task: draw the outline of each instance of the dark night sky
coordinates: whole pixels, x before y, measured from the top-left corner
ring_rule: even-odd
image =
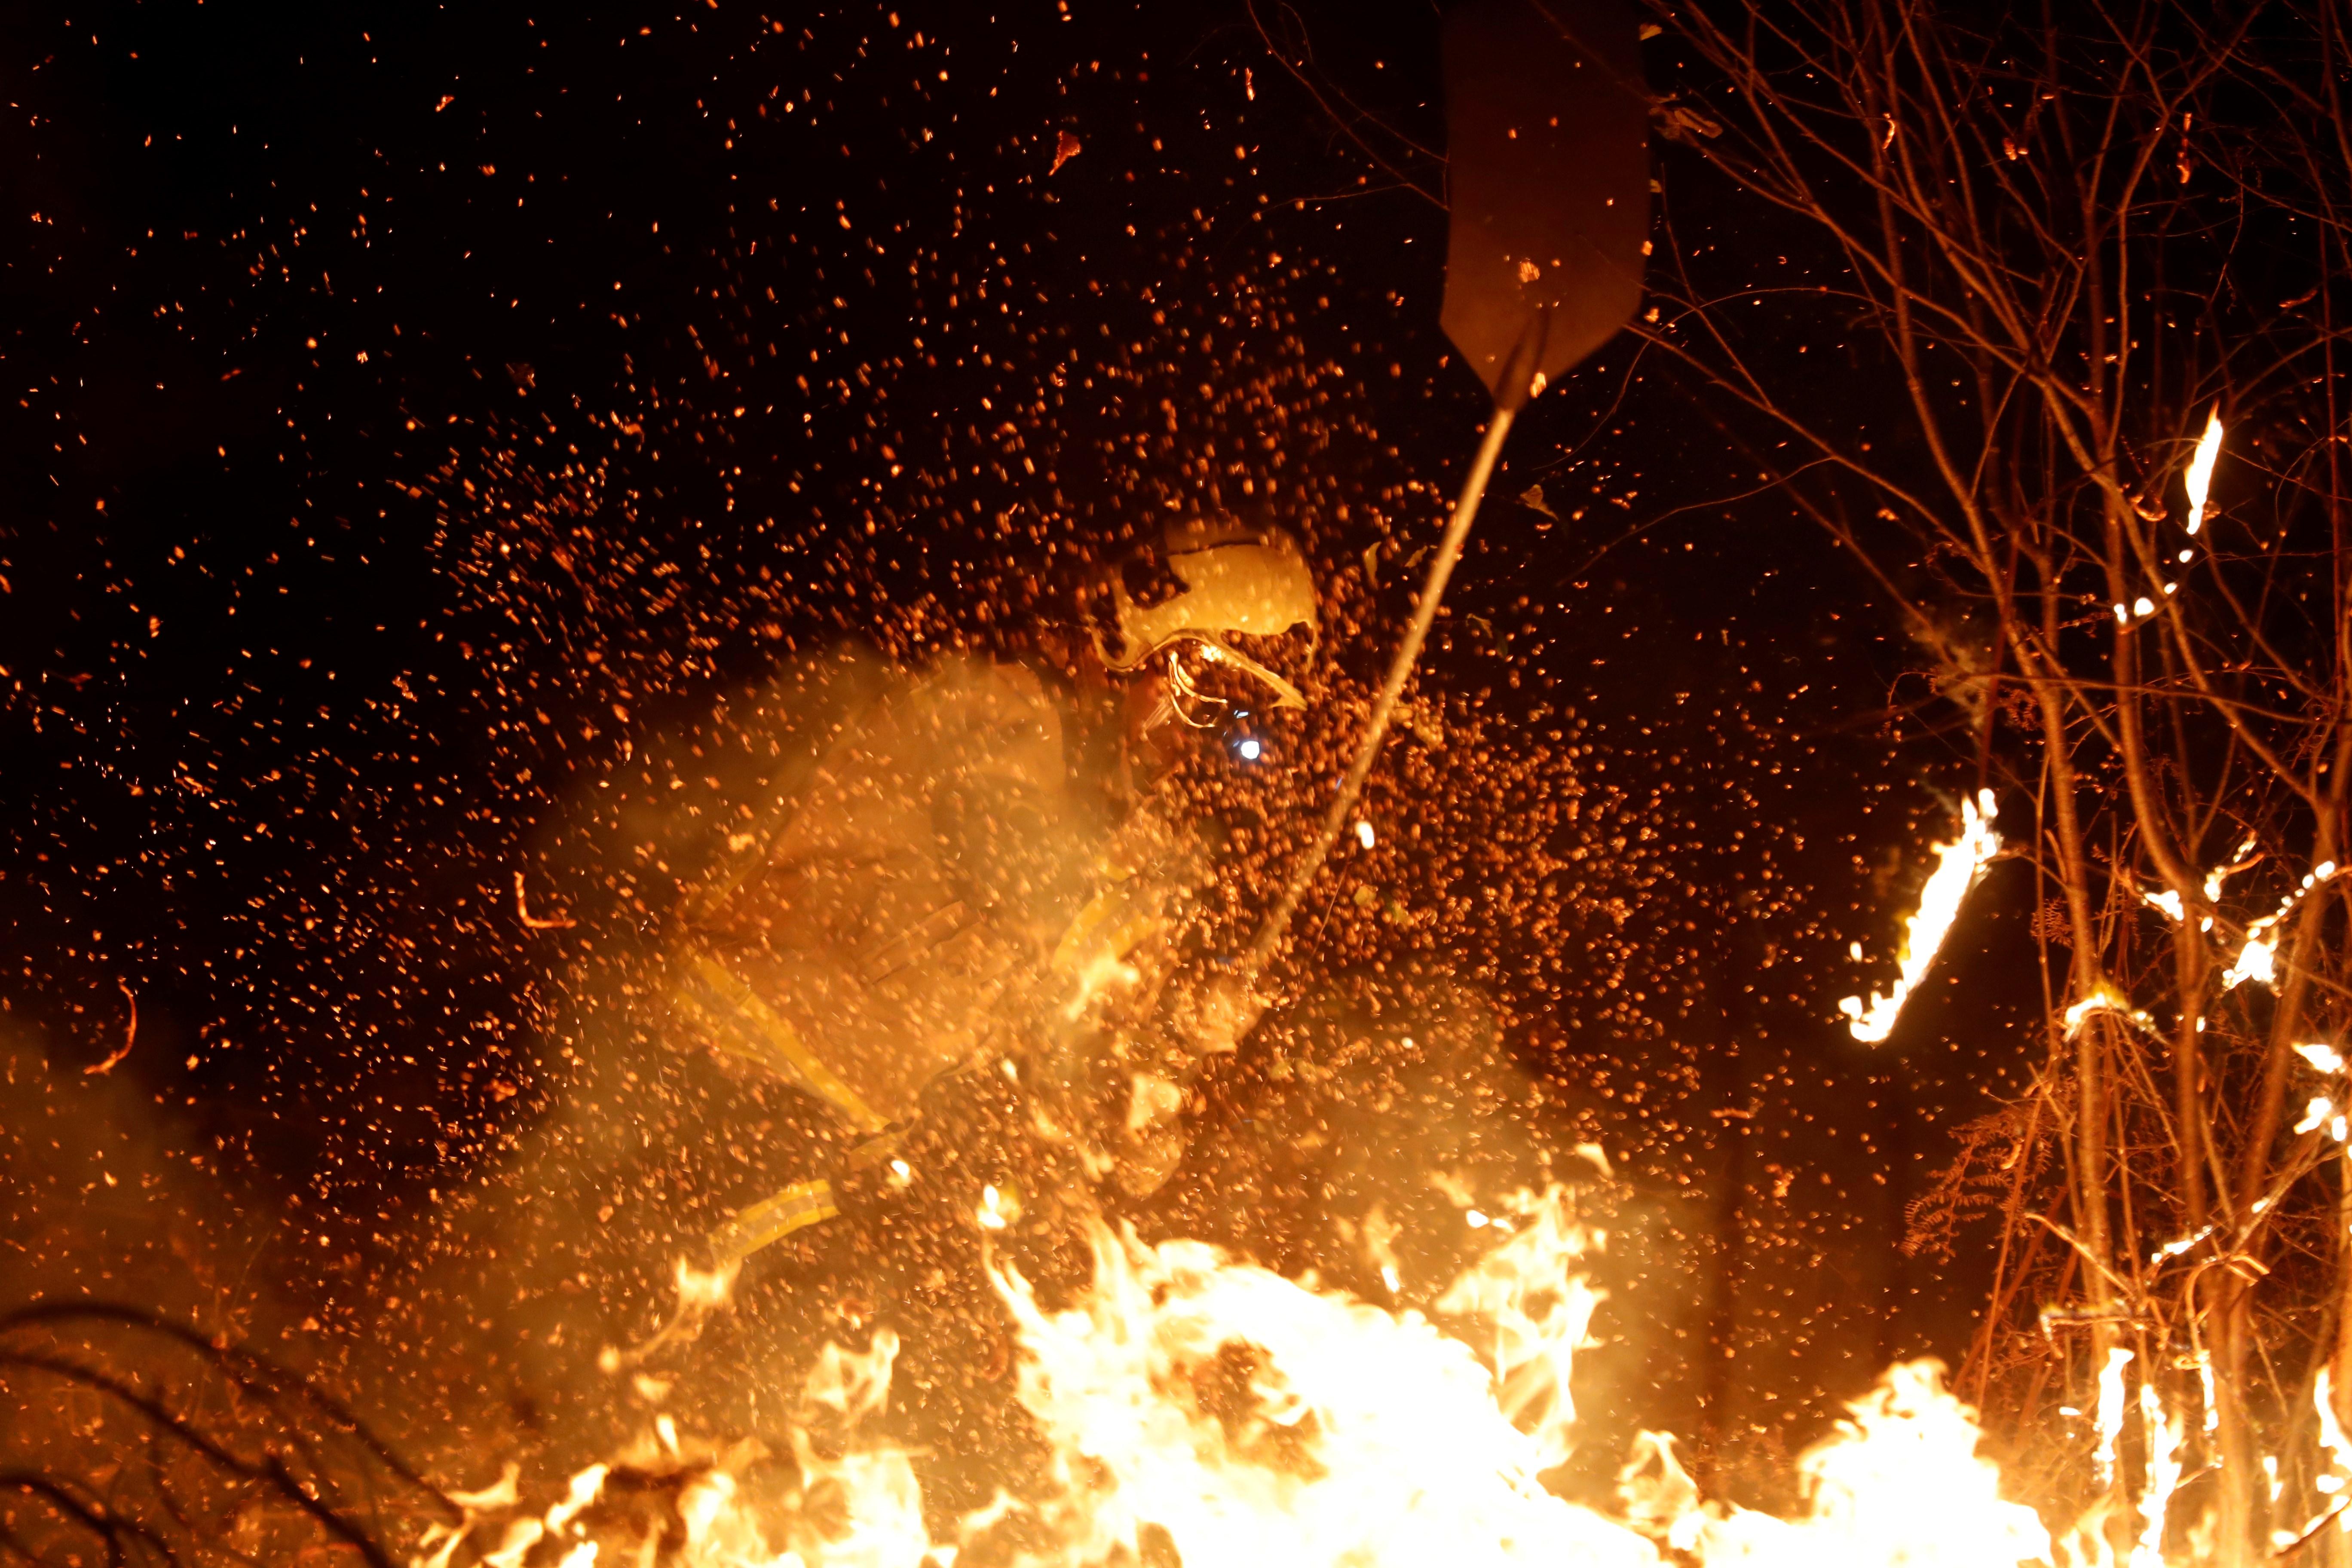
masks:
[[[140,1008],[131,1073],[248,1154],[253,1181],[367,1204],[446,1172],[561,1088],[546,1068],[567,952],[516,921],[510,884],[545,824],[642,739],[839,630],[984,637],[1175,503],[1224,505],[1299,529],[1349,605],[1342,668],[1372,670],[1402,620],[1402,572],[1362,581],[1363,552],[1431,538],[1485,410],[1435,329],[1445,221],[1283,71],[1241,5],[1067,3],[880,6],[299,5],[147,0],[7,12],[0,347],[13,411],[0,438],[0,997],[61,1065],[98,1061]],[[1537,406],[1496,494],[1542,482],[1562,521],[1502,504],[1485,521],[1430,675],[1539,765],[1565,714],[1596,803],[1591,908],[1546,921],[1550,992],[1517,998],[1529,1058],[1608,1116],[1671,1231],[1751,1237],[1706,1320],[1792,1388],[1931,1343],[1956,1353],[1970,1276],[1897,1256],[1902,1208],[2016,1047],[1978,1002],[2026,952],[2009,893],[1953,985],[1875,1055],[1843,1037],[1835,999],[1886,980],[1897,921],[1949,804],[1972,777],[1972,743],[1885,716],[1927,697],[1918,653],[1672,383],[1618,346]],[[1324,5],[1298,12],[1322,82],[1384,121],[1361,137],[1404,174],[1439,190],[1433,9]],[[1685,241],[1771,250],[1760,219],[1664,170]],[[564,529],[585,519],[594,541],[556,558]],[[1048,178],[1063,132],[1083,150]]]

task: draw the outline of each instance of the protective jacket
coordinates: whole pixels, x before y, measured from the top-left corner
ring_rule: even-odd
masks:
[[[707,1046],[781,1076],[831,1107],[876,1159],[887,1156],[887,1130],[912,1118],[927,1085],[974,1063],[1009,1062],[1055,1098],[1046,1110],[1078,1138],[1125,1020],[1145,1012],[1167,971],[1171,931],[1202,870],[1195,847],[1129,793],[1115,747],[1091,745],[1086,718],[1027,667],[958,657],[920,671],[888,670],[817,735],[795,734],[767,792],[684,907],[672,950],[669,992],[679,1044]],[[779,1194],[777,1213],[751,1216],[755,1234],[784,1219],[827,1218],[828,1194]],[[789,711],[774,711],[779,729],[794,730]]]

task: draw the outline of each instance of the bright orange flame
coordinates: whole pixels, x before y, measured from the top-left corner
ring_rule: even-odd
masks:
[[[1048,1561],[1073,1566],[1142,1549],[1149,1530],[1163,1531],[1185,1563],[1613,1563],[1633,1568],[1654,1562],[1653,1546],[1633,1531],[1546,1492],[1537,1477],[1565,1455],[1566,1366],[1598,1295],[1556,1268],[1585,1247],[1555,1195],[1447,1300],[1482,1315],[1502,1368],[1500,1379],[1465,1345],[1414,1313],[1393,1314],[1336,1293],[1320,1293],[1190,1241],[1153,1246],[1097,1229],[1093,1290],[1070,1310],[1047,1313],[1015,1273],[998,1276],[1024,1349],[1019,1394],[1054,1448],[1057,1494],[1039,1510],[1061,1547]],[[1533,1430],[1514,1424],[1497,1400],[1519,1404]],[[1531,1287],[1550,1268],[1545,1301]]]
[[[2184,486],[2189,505],[2186,529],[2190,535],[2199,532],[2205,518],[2210,482],[2223,437],[2223,427],[2219,418],[2217,405],[2199,442],[2184,479]]]
[[[1922,890],[1917,910],[1906,920],[1906,936],[1899,959],[1901,973],[1890,995],[1873,994],[1866,1008],[1859,997],[1848,997],[1839,1003],[1855,1039],[1873,1044],[1887,1039],[1908,996],[1928,971],[1967,895],[2001,846],[1990,825],[1998,811],[1994,793],[1983,789],[1974,802],[1962,798],[1962,833],[1956,841],[1936,847],[1939,862]]]
[[[930,1539],[909,1454],[858,1436],[859,1424],[886,1406],[898,1342],[885,1329],[863,1353],[827,1344],[808,1374],[789,1438],[802,1484],[783,1497],[738,1485],[761,1448],[684,1437],[667,1416],[614,1465],[580,1471],[551,1507],[523,1512],[513,1479],[463,1497],[464,1527],[423,1540],[412,1568],[446,1568],[466,1539],[488,1568],[673,1563],[690,1568],[909,1568],[942,1564],[1015,1515],[1018,1568],[1075,1568],[1173,1555],[1193,1568],[1423,1568],[1435,1563],[1656,1568],[1661,1541],[1714,1568],[1997,1568],[2053,1560],[2051,1540],[2032,1510],[2003,1500],[1971,1413],[1944,1390],[1933,1363],[1896,1366],[1799,1466],[1806,1507],[1787,1521],[1703,1500],[1663,1434],[1644,1434],[1621,1482],[1622,1519],[1554,1496],[1540,1479],[1568,1456],[1574,1415],[1569,1377],[1601,1297],[1578,1272],[1601,1239],[1578,1226],[1563,1188],[1485,1205],[1504,1240],[1449,1289],[1435,1310],[1459,1331],[1295,1282],[1192,1241],[1157,1244],[1094,1226],[1092,1286],[1066,1309],[1049,1311],[1010,1268],[993,1276],[1022,1346],[1018,1395],[1052,1454],[1041,1482],[965,1518],[950,1543]],[[676,1521],[669,1526],[596,1523],[606,1477],[621,1467],[677,1477]],[[2143,1391],[2151,1458],[2137,1568],[2156,1568],[2179,1436]],[[1009,1549],[1007,1533],[988,1540],[992,1562]]]

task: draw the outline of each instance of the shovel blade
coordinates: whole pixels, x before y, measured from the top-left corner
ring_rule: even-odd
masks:
[[[1497,400],[1517,406],[1527,388],[1501,384],[1514,350],[1532,327],[1539,333],[1529,369],[1549,382],[1590,355],[1631,319],[1640,301],[1649,223],[1648,100],[1642,73],[1636,17],[1623,0],[1465,0],[1445,20],[1443,43],[1448,132],[1449,242],[1443,328]]]

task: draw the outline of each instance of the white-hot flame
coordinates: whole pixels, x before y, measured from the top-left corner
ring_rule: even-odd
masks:
[[[2216,405],[2200,437],[2185,475],[2184,485],[2188,501],[2187,531],[2193,535],[2199,532],[2205,518],[2210,482],[2223,438],[2223,429]]]
[[[512,1480],[465,1499],[465,1524],[422,1542],[415,1568],[446,1568],[460,1539],[493,1568],[539,1562],[714,1568],[951,1568],[960,1549],[1027,1568],[1075,1568],[1171,1559],[1201,1568],[1425,1568],[1437,1563],[1539,1568],[1658,1568],[1660,1541],[1717,1568],[2002,1568],[2053,1559],[2049,1538],[2031,1510],[2003,1500],[1971,1413],[1942,1388],[1933,1363],[1896,1366],[1799,1466],[1805,1507],[1788,1521],[1704,1500],[1663,1435],[1645,1435],[1621,1479],[1622,1519],[1567,1501],[1541,1482],[1570,1452],[1572,1363],[1601,1298],[1577,1272],[1596,1246],[1559,1189],[1485,1205],[1501,1244],[1458,1279],[1434,1308],[1445,1325],[1303,1285],[1192,1241],[1150,1244],[1094,1226],[1092,1284],[1066,1307],[1051,1310],[1009,1267],[992,1276],[1020,1340],[1017,1394],[1048,1455],[1029,1483],[932,1539],[908,1452],[861,1436],[860,1423],[887,1407],[898,1341],[884,1329],[862,1353],[827,1344],[808,1374],[787,1436],[800,1480],[782,1490],[741,1480],[767,1451],[750,1439],[725,1447],[667,1426],[616,1462],[580,1472],[551,1508],[521,1510]],[[596,1506],[618,1468],[675,1478],[675,1518],[666,1524]],[[2152,1437],[2145,1544],[2158,1542],[2176,1442]]]
[[[1544,1199],[1518,1198],[1508,1205],[1522,1224],[1513,1236],[1457,1279],[1437,1304],[1438,1313],[1478,1327],[1496,1385],[1496,1401],[1506,1417],[1534,1437],[1544,1470],[1565,1461],[1570,1450],[1574,1409],[1570,1389],[1574,1352],[1585,1343],[1592,1314],[1604,1297],[1574,1272],[1589,1248],[1588,1233],[1573,1221],[1563,1190],[1556,1189]]]
[[[2277,927],[2312,889],[2332,879],[2337,868],[2334,861],[2322,861],[2303,878],[2298,887],[2285,897],[2273,913],[2261,918],[2247,928],[2246,940],[2236,960],[2221,978],[2224,989],[2232,989],[2250,978],[2269,986],[2275,984],[2275,953],[2278,941]]]
[[[2063,1015],[2066,1037],[2072,1038],[2089,1018],[2099,1014],[2118,1015],[2145,1028],[2154,1030],[2154,1020],[2143,1011],[2133,1006],[2129,1000],[2103,980],[2096,984],[2091,991],[2069,1005]]]
[[[2221,976],[2223,989],[2231,989],[2250,979],[2266,985],[2274,984],[2276,938],[2264,931],[2250,933],[2238,956]]]
[[[2324,1479],[2320,1489],[2327,1493],[2341,1490],[2346,1476],[2352,1476],[2352,1440],[2347,1439],[2333,1405],[2331,1369],[2323,1363],[2315,1376],[2313,1398],[2318,1423],[2318,1437],[2329,1468],[2338,1474]],[[2345,1529],[2352,1531],[2352,1517],[2346,1518]]]
[[[1866,1007],[1858,996],[1841,1001],[1839,1009],[1849,1017],[1852,1036],[1868,1044],[1887,1039],[1910,994],[1925,976],[1969,891],[2000,848],[2000,839],[1990,826],[1998,811],[1994,793],[1984,789],[1974,802],[1962,798],[1962,832],[1956,841],[1937,847],[1938,864],[1923,889],[1918,908],[1906,921],[1906,937],[1899,958],[1900,976],[1889,996],[1874,993]]]
[[[2000,1499],[1997,1467],[1976,1454],[1980,1436],[1970,1411],[1942,1388],[1937,1364],[1922,1361],[1891,1368],[1870,1396],[1849,1405],[1850,1418],[1798,1461],[1807,1497],[1804,1512],[1792,1521],[1720,1504],[1699,1510],[1695,1490],[1664,1449],[1665,1478],[1627,1486],[1630,1512],[1655,1517],[1658,1492],[1682,1495],[1665,1538],[1711,1568],[1998,1568],[2054,1558],[2048,1532],[2031,1509]]]
[[[1183,1563],[1222,1564],[1611,1563],[1643,1568],[1656,1557],[1642,1535],[1546,1492],[1536,1478],[1563,1455],[1565,1362],[1590,1315],[1592,1293],[1556,1269],[1583,1247],[1565,1220],[1540,1215],[1450,1296],[1460,1310],[1497,1314],[1481,1326],[1502,1359],[1500,1384],[1467,1346],[1413,1313],[1393,1314],[1334,1293],[1319,1293],[1192,1242],[1147,1245],[1097,1230],[1093,1290],[1067,1310],[1047,1312],[1017,1274],[998,1277],[1024,1348],[1019,1394],[1055,1451],[1055,1493],[1035,1509],[1061,1547],[1049,1561],[1074,1566],[1140,1551],[1150,1533],[1163,1531]],[[1507,1416],[1497,1398],[1520,1398],[1535,1430],[1524,1430]],[[1528,1294],[1540,1267],[1556,1302],[1538,1309]]]
[[[2147,1482],[2139,1506],[2144,1527],[2131,1554],[2131,1568],[2165,1568],[2162,1549],[2170,1500],[2181,1479],[2182,1423],[2177,1415],[2168,1418],[2154,1386],[2144,1381],[2139,1390],[2141,1416],[2147,1447]]]
[[[2331,1076],[2342,1073],[2345,1069],[2345,1058],[2336,1047],[2323,1043],[2305,1043],[2294,1046],[2294,1050],[2315,1070]]]
[[[2125,1414],[2125,1370],[2133,1358],[2133,1352],[2116,1346],[2109,1350],[2106,1363],[2099,1374],[2095,1463],[2099,1481],[2103,1487],[2113,1480],[2118,1443],[2122,1431]]]

